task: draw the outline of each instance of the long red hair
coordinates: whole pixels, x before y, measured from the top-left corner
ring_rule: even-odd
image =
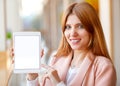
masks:
[[[62,38],[60,44],[58,48],[58,50],[55,56],[59,57],[62,56],[67,56],[72,50],[65,37],[64,33],[67,19],[69,15],[73,13],[79,18],[81,22],[84,26],[86,30],[90,33],[91,37],[91,41],[92,39],[90,46],[89,50],[90,49],[91,49],[95,55],[105,56],[106,57],[110,59],[110,58],[107,48],[104,35],[103,32],[103,31],[98,15],[95,10],[90,4],[86,2],[81,2],[83,3],[74,3],[72,4],[68,7],[63,15],[62,20]]]

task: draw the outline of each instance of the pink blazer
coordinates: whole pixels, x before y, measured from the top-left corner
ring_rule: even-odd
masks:
[[[82,63],[79,71],[78,74],[76,74],[72,81],[71,81],[69,86],[116,86],[116,72],[114,67],[111,61],[108,59],[102,56],[94,56],[92,52],[89,52],[85,58]],[[69,54],[69,55],[65,57],[55,58],[53,59],[52,64],[52,65],[58,72],[60,79],[65,82],[67,73],[69,68],[72,56],[72,53]],[[49,79],[44,79],[44,84],[41,85],[43,86],[54,86]]]

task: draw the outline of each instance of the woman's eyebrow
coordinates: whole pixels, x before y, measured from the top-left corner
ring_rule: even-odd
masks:
[[[78,23],[75,25],[82,25],[82,23]]]
[[[67,24],[64,25],[71,25],[69,24],[65,23]]]
[[[83,25],[81,24],[83,23],[79,23],[75,24],[75,26]]]

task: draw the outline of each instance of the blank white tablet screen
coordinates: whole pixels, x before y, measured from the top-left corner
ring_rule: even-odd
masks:
[[[39,67],[40,65],[40,36],[34,35],[15,35],[14,38],[14,48],[15,58],[15,62],[14,69],[19,69],[17,70],[21,69],[19,70],[24,69],[22,70],[26,69],[24,70],[34,69],[32,70],[37,69],[41,68]]]

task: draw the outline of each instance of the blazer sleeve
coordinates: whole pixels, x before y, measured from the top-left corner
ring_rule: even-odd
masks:
[[[95,86],[116,86],[116,72],[114,67],[112,63],[111,62],[107,63],[105,62],[101,62],[103,63],[99,65],[96,75],[95,82]]]

